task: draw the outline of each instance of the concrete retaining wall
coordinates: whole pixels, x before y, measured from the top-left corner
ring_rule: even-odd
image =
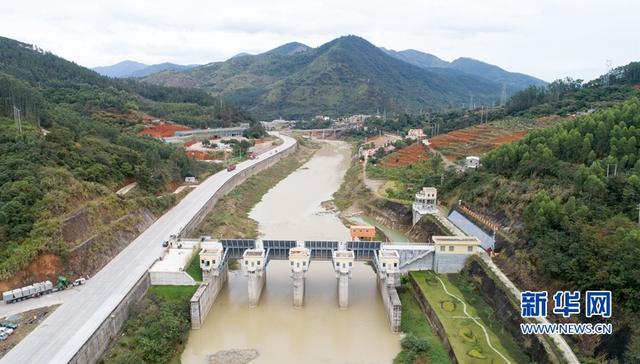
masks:
[[[189,274],[183,271],[173,272],[158,272],[150,271],[149,274],[150,275],[151,285],[196,285],[197,283]]]
[[[204,277],[205,281],[199,287],[190,300],[191,323],[192,329],[200,329],[219,293],[227,279],[228,272],[226,267],[217,277]]]
[[[401,319],[402,305],[399,296],[395,287],[387,285],[386,281],[377,276],[378,286],[389,321],[391,331],[398,334],[401,330]]]
[[[514,300],[514,297],[493,276],[481,260],[476,258],[470,260],[465,269],[477,291],[491,307],[495,307],[495,317],[514,338],[526,354],[528,354],[533,362],[543,364],[549,364],[562,363],[562,358],[547,343],[541,335],[523,335],[520,328],[520,324],[523,320],[520,314],[520,308]]]
[[[412,275],[409,275],[410,288],[411,292],[425,315],[431,326],[435,331],[446,349],[450,359],[453,364],[458,364],[458,360],[453,350],[449,341],[448,336],[442,324],[434,311],[422,293],[418,284],[415,280]]]
[[[91,337],[81,348],[69,362],[71,364],[77,364],[96,363],[113,343],[118,339],[121,330],[130,315],[131,307],[142,299],[150,286],[151,282],[149,274],[145,274],[135,285],[112,312],[110,316],[101,324]]]
[[[464,267],[467,259],[471,256],[467,254],[452,254],[444,253],[440,254],[436,251],[435,255],[433,267],[434,271],[441,274],[456,273],[460,272]]]

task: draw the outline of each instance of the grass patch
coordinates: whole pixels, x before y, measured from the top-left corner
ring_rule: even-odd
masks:
[[[199,286],[183,286],[161,285],[151,286],[148,291],[148,294],[151,294],[162,300],[171,301],[186,301],[188,302],[195,292]]]
[[[179,357],[184,348],[190,327],[189,300],[197,288],[196,286],[152,286],[142,300],[134,306],[131,318],[127,321],[123,334],[112,348],[102,357],[102,362],[110,364],[117,363],[179,363]]]
[[[202,270],[200,267],[200,262],[199,255],[197,252],[192,258],[186,270],[187,273],[197,282],[202,282],[203,279],[202,274]]]
[[[465,302],[467,306],[467,312],[473,317],[479,318],[480,323],[486,328],[490,339],[493,346],[512,363],[523,363],[530,362],[530,358],[521,350],[513,338],[499,323],[495,316],[494,309],[475,293],[469,283],[464,277],[458,274],[438,275],[430,271],[410,272],[416,280],[422,292],[435,312],[445,329],[454,352],[460,363],[471,363],[481,359],[495,363],[505,363],[503,359],[489,347],[483,331],[473,320],[465,317],[462,303],[446,294],[436,277],[442,279],[448,291]]]
[[[236,271],[240,269],[240,264],[239,259],[229,259],[227,265],[227,269],[230,271]]]
[[[250,211],[262,198],[265,193],[283,179],[305,163],[319,147],[315,143],[299,140],[298,150],[294,154],[283,159],[271,167],[249,178],[217,202],[216,206],[204,219],[196,231],[194,235],[208,235],[214,237],[228,237],[253,239],[258,237],[258,223],[248,217]]]
[[[366,200],[370,195],[362,180],[362,166],[358,160],[355,160],[347,171],[340,187],[333,195],[333,200],[332,201],[339,210],[343,211],[350,207],[354,202],[359,201]]]
[[[445,349],[439,339],[433,331],[429,323],[412,294],[407,284],[399,291],[402,305],[401,327],[403,332],[414,337],[422,342],[426,343],[428,350],[416,353],[416,350],[406,343],[402,343],[403,350],[398,354],[394,360],[394,364],[415,363],[432,363],[436,364],[441,363],[451,363]]]

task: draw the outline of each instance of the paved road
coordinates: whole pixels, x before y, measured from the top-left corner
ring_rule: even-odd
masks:
[[[89,280],[80,293],[71,296],[37,328],[1,359],[0,363],[67,363],[90,337],[162,253],[161,242],[171,235],[176,234],[197,214],[213,194],[231,177],[264,159],[273,157],[276,153],[270,152],[254,160],[249,160],[238,164],[236,170],[229,172],[225,170],[215,174],[204,181],[175,206],[161,217],[130,244],[99,272]],[[276,149],[280,153],[296,143],[295,139],[279,135],[285,142]]]
[[[6,317],[27,311],[39,308],[62,304],[69,297],[75,295],[83,290],[85,286],[77,286],[61,291],[19,302],[10,304],[0,303],[0,318]]]

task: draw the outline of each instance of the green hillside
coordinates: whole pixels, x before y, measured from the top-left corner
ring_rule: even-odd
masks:
[[[182,181],[185,176],[206,174],[214,171],[210,165],[189,160],[183,150],[154,139],[137,136],[141,114],[171,118],[193,126],[217,126],[252,120],[245,111],[222,102],[200,91],[168,88],[143,84],[135,81],[117,81],[100,76],[94,72],[29,45],[5,38],[0,38],[0,281],[10,277],[43,253],[66,257],[69,249],[62,235],[62,219],[87,206],[104,219],[122,217],[143,207],[158,213],[174,202],[174,198],[159,199],[156,195],[165,192],[172,181]],[[126,199],[117,198],[114,191],[132,181],[138,182],[137,192]],[[14,107],[20,110],[20,125],[14,119]]]
[[[148,82],[172,86],[201,88],[251,110],[262,119],[280,116],[291,118],[306,117],[317,114],[342,115],[352,113],[374,113],[378,110],[398,111],[407,110],[437,110],[456,107],[474,97],[475,102],[489,104],[497,100],[501,91],[501,85],[485,79],[459,71],[438,69],[428,70],[410,64],[390,56],[364,39],[354,36],[347,36],[336,39],[317,48],[286,55],[269,52],[260,55],[238,57],[180,72],[163,72],[144,78]]]
[[[562,120],[531,132],[521,141],[503,145],[481,156],[482,168],[462,174],[452,168],[445,169],[438,158],[402,167],[369,166],[368,172],[372,178],[381,177],[401,182],[403,196],[412,196],[423,186],[442,181],[438,188],[440,201],[451,206],[461,200],[463,204],[501,224],[502,228],[497,233],[496,262],[521,290],[554,292],[560,290],[611,290],[613,295],[613,335],[593,336],[567,335],[568,341],[585,363],[640,363],[640,226],[637,218],[640,196],[640,66],[636,62],[613,70],[607,87],[604,76],[586,84],[571,80],[560,80],[543,87],[533,87],[515,95],[503,110],[495,110],[495,115],[506,123],[546,118]],[[403,115],[389,123],[388,128],[425,127],[427,121],[416,116]],[[449,126],[454,126],[461,118],[451,114]],[[367,123],[369,130],[383,127],[380,123]],[[577,319],[582,322],[598,322],[581,316]]]
[[[611,290],[614,297],[614,312],[612,318],[614,335],[597,337],[573,336],[568,337],[586,358],[600,356],[623,363],[636,363],[640,361],[640,231],[637,208],[640,198],[640,100],[635,98],[622,104],[545,129],[535,131],[519,142],[503,146],[483,157],[483,169],[477,173],[450,176],[442,191],[450,200],[459,199],[499,221],[509,229],[509,237],[497,246],[501,254],[498,262],[522,290]]]

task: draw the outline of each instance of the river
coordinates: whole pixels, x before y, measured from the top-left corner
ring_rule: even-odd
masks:
[[[250,364],[271,363],[390,363],[400,349],[399,336],[391,333],[372,269],[363,263],[356,262],[350,284],[350,307],[346,310],[338,309],[336,279],[330,262],[312,261],[306,282],[305,307],[296,310],[292,304],[292,288],[287,261],[271,261],[268,266],[266,285],[257,309],[248,307],[246,278],[238,271],[229,272],[228,284],[218,297],[202,328],[191,332],[181,359],[184,364],[207,363],[208,356],[222,350],[239,349],[256,349],[260,356]],[[250,213],[250,217],[259,222],[259,230],[262,237],[271,239],[320,240],[349,240],[349,233],[335,214],[322,208],[321,202],[328,200],[338,188],[349,166],[350,148],[345,142],[326,142],[309,161],[270,190]]]

